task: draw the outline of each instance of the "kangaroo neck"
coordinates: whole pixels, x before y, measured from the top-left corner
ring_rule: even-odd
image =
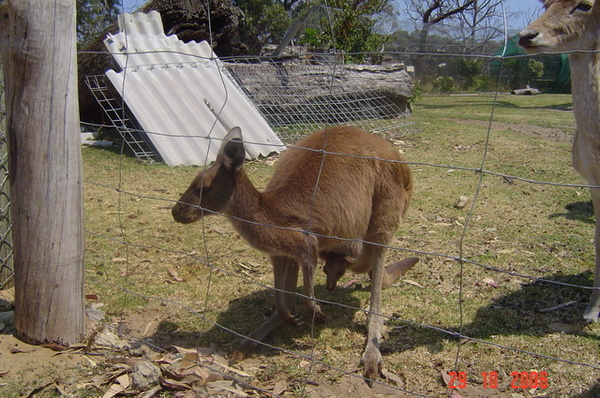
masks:
[[[225,213],[232,217],[230,220],[235,228],[242,237],[251,243],[257,235],[257,231],[262,224],[273,224],[268,211],[266,210],[265,195],[257,190],[249,179],[243,168],[237,173],[234,191],[226,209]]]

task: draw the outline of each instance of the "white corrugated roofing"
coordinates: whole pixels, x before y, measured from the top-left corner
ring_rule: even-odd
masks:
[[[247,154],[251,158],[281,151],[286,148],[251,102],[240,90],[206,42],[196,43],[183,43],[175,35],[165,36],[159,12],[153,11],[148,14],[140,13],[119,15],[120,33],[105,38],[105,44],[121,68],[121,72],[107,70],[106,75],[124,100],[167,165],[204,165],[214,160],[227,129],[237,125],[242,128]]]

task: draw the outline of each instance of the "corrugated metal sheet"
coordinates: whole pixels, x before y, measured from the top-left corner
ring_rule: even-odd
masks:
[[[154,11],[149,13],[123,14],[119,16],[120,33],[106,37],[105,44],[121,68],[120,72],[109,70],[106,75],[124,100],[167,165],[204,165],[214,160],[227,129],[237,125],[242,128],[248,156],[252,158],[280,151],[286,148],[251,102],[240,90],[206,42],[196,43],[184,43],[175,36],[165,36],[159,13]]]

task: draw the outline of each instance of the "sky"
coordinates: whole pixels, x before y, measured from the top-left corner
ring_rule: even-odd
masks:
[[[526,26],[530,21],[534,19],[541,9],[541,2],[538,0],[504,0],[505,9],[508,15],[513,15],[512,17],[507,19],[507,23],[510,33],[516,33]],[[145,3],[145,0],[123,0],[125,12],[132,12]],[[403,3],[403,0],[394,0],[398,3]]]

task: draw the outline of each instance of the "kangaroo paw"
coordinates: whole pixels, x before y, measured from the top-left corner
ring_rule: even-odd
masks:
[[[322,311],[319,308],[319,310],[314,312],[313,314],[314,318],[317,322],[322,323],[326,322],[328,319],[328,318],[327,314]]]
[[[328,318],[328,316],[321,310],[320,306],[312,301],[306,303],[306,309],[308,314],[310,314],[311,318],[312,319],[316,320],[318,322],[325,322]]]
[[[286,324],[294,326],[298,326],[302,324],[302,317],[298,315],[291,315],[287,317],[282,321]]]
[[[396,280],[398,278],[413,267],[420,259],[416,257],[411,257],[400,261],[385,267],[382,288],[385,289],[390,287]]]

